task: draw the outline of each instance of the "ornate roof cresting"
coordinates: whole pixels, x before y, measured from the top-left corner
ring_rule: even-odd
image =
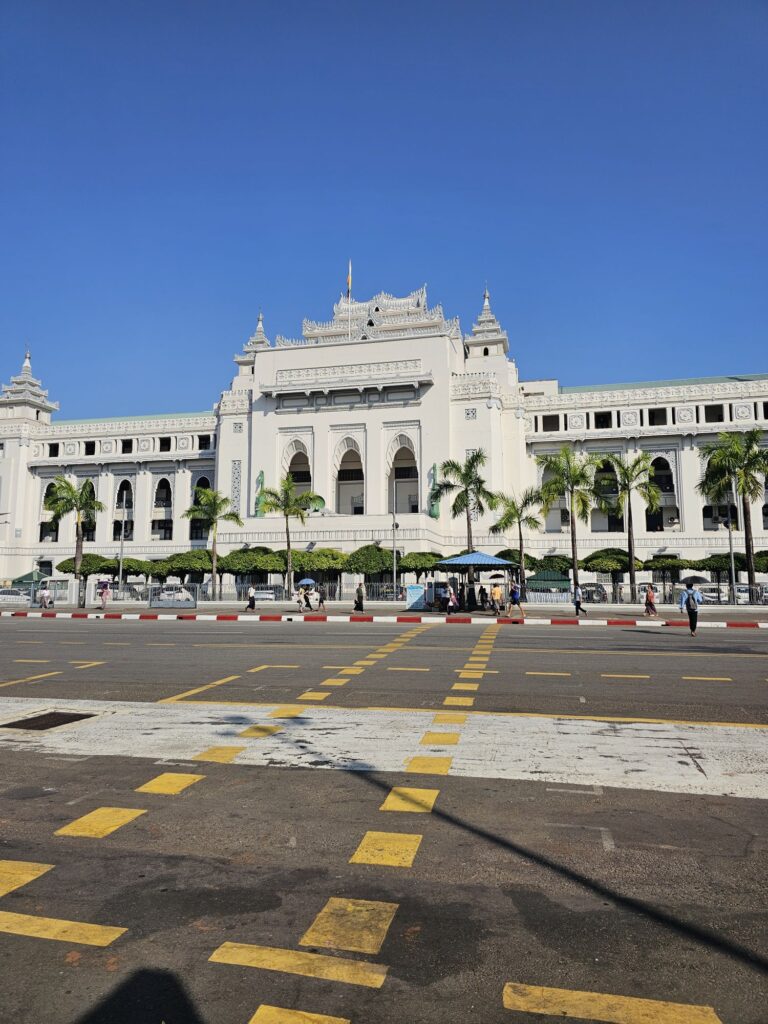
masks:
[[[35,378],[32,373],[30,352],[27,347],[20,374],[11,377],[10,385],[3,385],[0,397],[0,403],[5,406],[21,406],[26,405],[45,412],[52,412],[59,409],[58,403],[51,402],[48,398],[48,391],[43,389],[41,381]]]
[[[474,348],[487,345],[491,342],[502,343],[505,355],[509,350],[509,344],[508,337],[493,313],[490,304],[490,294],[486,285],[483,294],[483,306],[477,321],[473,326],[471,335],[466,335],[464,341],[465,345]]]

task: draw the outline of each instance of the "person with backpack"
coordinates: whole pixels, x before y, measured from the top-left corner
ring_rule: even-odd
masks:
[[[695,637],[696,633],[698,616],[698,607],[703,601],[703,597],[700,591],[696,589],[691,581],[686,584],[686,590],[682,592],[680,600],[680,612],[686,611],[688,615],[691,636]]]

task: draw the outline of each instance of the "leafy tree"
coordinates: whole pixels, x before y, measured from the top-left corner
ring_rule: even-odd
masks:
[[[678,582],[680,575],[680,571],[691,567],[691,563],[687,560],[671,556],[655,555],[651,559],[644,562],[642,567],[646,570],[656,571],[661,573],[662,581],[662,586],[666,587],[667,583],[672,582]]]
[[[652,455],[647,452],[642,452],[633,457],[614,454],[607,455],[606,461],[613,467],[618,488],[616,493],[610,494],[598,491],[598,503],[603,510],[624,517],[628,539],[628,560],[630,583],[630,595],[632,602],[637,600],[634,530],[633,521],[632,496],[636,492],[645,503],[649,511],[655,512],[660,505],[661,491],[652,480],[653,474]]]
[[[86,579],[94,575],[98,575],[105,572],[104,566],[109,565],[109,560],[102,556],[95,554],[89,553],[83,555],[80,562],[79,571],[79,575],[82,579]],[[56,568],[58,572],[69,574],[75,574],[75,558],[70,557],[57,564]]]
[[[415,572],[418,581],[421,575],[434,571],[434,565],[443,559],[443,555],[432,552],[412,552],[401,557],[399,565],[402,572]]]
[[[374,544],[370,544],[357,549],[348,556],[346,566],[347,572],[368,577],[381,575],[392,570],[392,554]]]
[[[755,565],[751,510],[751,503],[762,497],[765,489],[765,480],[768,473],[768,449],[761,447],[764,432],[757,428],[741,433],[723,431],[715,441],[704,444],[698,452],[705,464],[703,477],[697,489],[712,502],[727,501],[730,493],[734,491],[741,500],[748,581],[750,588],[755,588]]]
[[[242,527],[243,522],[239,514],[231,510],[231,500],[214,489],[196,487],[195,492],[195,500],[193,505],[183,513],[185,518],[202,522],[211,534],[211,563],[212,585],[214,589],[217,573],[217,540],[218,526],[220,522],[230,522]],[[221,599],[221,581],[218,592]]]
[[[293,588],[293,560],[290,533],[290,518],[297,518],[303,525],[309,512],[324,507],[324,498],[310,490],[298,493],[292,476],[289,472],[281,481],[277,488],[265,488],[260,495],[260,506],[264,513],[275,513],[283,516],[285,522],[286,542],[286,585],[289,595]]]
[[[490,532],[496,534],[516,529],[518,534],[521,596],[525,598],[526,589],[525,576],[525,558],[523,528],[532,531],[539,531],[542,527],[542,519],[534,512],[540,508],[542,501],[542,496],[540,490],[533,488],[527,488],[518,499],[515,495],[498,494],[498,499],[501,509],[501,515],[497,522],[491,526]]]
[[[258,573],[265,574],[272,572],[285,573],[285,561],[280,553],[271,551],[267,548],[259,547],[260,548],[244,549],[233,551],[219,559],[219,568],[221,572],[231,573],[237,577],[253,575]]]
[[[537,455],[536,462],[550,478],[544,482],[541,489],[543,510],[545,515],[556,501],[564,496],[568,505],[571,541],[571,563],[574,587],[578,585],[578,560],[576,530],[576,518],[588,523],[589,514],[595,500],[595,474],[599,466],[605,461],[603,457],[593,454],[577,454],[567,445],[561,448],[559,452]]]
[[[620,548],[605,548],[593,551],[580,561],[580,567],[588,571],[593,572],[612,571],[610,570],[596,569],[593,564],[597,561],[608,559],[617,563],[620,568],[616,570],[626,574],[630,569],[630,563],[629,554],[627,550]],[[634,570],[643,569],[643,562],[636,558],[634,558]]]
[[[720,586],[722,575],[730,577],[730,554],[715,554],[696,561],[692,567],[704,571],[712,573],[715,577],[715,582]],[[734,552],[734,566],[736,573],[746,570],[746,556],[740,552]],[[732,580],[735,586],[736,580]]]
[[[52,489],[45,496],[44,507],[53,513],[52,522],[57,525],[61,519],[70,514],[75,514],[76,540],[73,570],[76,578],[81,579],[82,573],[84,526],[95,523],[96,514],[105,510],[104,504],[96,499],[93,484],[90,480],[84,481],[79,487],[64,476],[60,475],[54,478]],[[78,603],[82,608],[85,599],[84,590],[80,585]]]
[[[478,449],[466,457],[463,463],[453,459],[444,461],[439,468],[443,478],[434,483],[430,501],[438,501],[445,497],[452,496],[451,514],[454,519],[464,515],[466,522],[467,548],[470,553],[474,551],[472,531],[473,517],[485,514],[486,509],[496,509],[499,497],[487,488],[485,479],[480,475],[480,471],[487,461],[487,455],[483,449]],[[468,576],[470,586],[474,585],[474,569],[470,567]]]
[[[213,568],[213,553],[203,549],[195,549],[187,551],[176,553],[166,559],[170,575],[176,575],[182,577],[196,573],[200,574],[211,573],[215,579],[216,573]]]
[[[520,549],[508,548],[496,552],[496,557],[509,561],[516,565],[520,565],[521,560],[520,555]],[[526,570],[536,571],[540,566],[540,560],[526,552],[524,554],[524,562]]]
[[[571,559],[564,555],[556,555],[546,555],[540,561],[538,568],[539,571],[544,571],[557,572],[567,576],[568,573],[572,567]]]
[[[148,584],[154,578],[163,583],[172,572],[167,559],[152,560],[148,563],[149,573],[147,579]]]
[[[344,553],[336,549],[328,548],[316,548],[311,551],[295,552],[293,556],[294,570],[304,576],[337,576],[346,569],[347,557]]]

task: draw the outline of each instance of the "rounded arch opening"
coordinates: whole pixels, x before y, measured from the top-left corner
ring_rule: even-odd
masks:
[[[154,505],[157,508],[170,509],[172,504],[172,492],[170,483],[167,478],[161,478],[158,482],[155,490]]]
[[[415,454],[411,447],[403,444],[396,449],[391,460],[391,466],[388,479],[388,512],[398,514],[410,514],[419,512],[419,475]]]
[[[116,493],[115,506],[118,510],[124,507],[128,510],[133,509],[133,488],[129,480],[123,480],[119,485]]]
[[[365,510],[364,471],[361,456],[356,443],[348,439],[351,443],[343,452],[338,462],[336,478],[336,510],[339,514],[354,515],[363,515]]]

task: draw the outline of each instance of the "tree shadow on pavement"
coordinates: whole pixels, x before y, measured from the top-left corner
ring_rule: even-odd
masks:
[[[172,972],[160,970],[144,969],[135,972],[118,986],[100,1003],[77,1020],[76,1024],[147,1024],[206,1024],[204,1018],[200,1015],[182,984]]]

